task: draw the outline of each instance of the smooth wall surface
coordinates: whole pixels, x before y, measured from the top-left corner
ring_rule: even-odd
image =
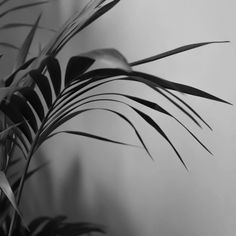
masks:
[[[236,172],[235,149],[236,131],[235,120],[236,116],[235,107],[188,96],[183,97],[212,125],[213,133],[206,126],[201,130],[185,117],[146,88],[122,83],[103,88],[105,92],[119,87],[120,91],[130,91],[134,94],[143,93],[145,97],[164,104],[169,109],[188,125],[214,153],[213,157],[204,150],[180,127],[174,121],[154,113],[150,113],[158,120],[180,152],[189,168],[189,173],[185,170],[172,150],[152,129],[124,107],[117,107],[128,114],[139,127],[154,157],[154,162],[140,149],[122,147],[70,136],[57,138],[45,144],[34,160],[41,162],[40,154],[52,161],[49,168],[53,173],[46,171],[34,177],[35,182],[43,180],[40,186],[40,198],[37,198],[39,190],[32,180],[24,194],[37,197],[27,200],[29,218],[35,214],[68,214],[72,220],[91,220],[107,226],[109,236],[123,235],[148,236],[158,235],[163,236],[234,236],[236,231],[235,221],[236,217]],[[216,40],[231,40],[230,44],[214,44],[155,62],[136,68],[170,80],[195,86],[236,104],[235,85],[236,38],[235,27],[236,18],[235,13],[236,3],[232,0],[181,0],[177,1],[163,0],[123,0],[112,10],[96,22],[70,43],[58,57],[65,63],[69,56],[97,48],[113,47],[119,50],[131,61],[150,56],[180,46],[191,43]],[[137,144],[138,141],[130,127],[113,115],[97,112],[74,120],[65,127],[79,129]],[[57,8],[52,7],[45,12],[44,24],[50,22],[50,15],[54,14],[53,24],[58,24],[57,19],[62,22],[78,7],[87,1],[59,1]],[[54,183],[53,189],[44,183]],[[114,103],[105,106],[114,107]]]

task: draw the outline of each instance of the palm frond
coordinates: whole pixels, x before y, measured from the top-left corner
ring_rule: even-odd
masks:
[[[14,224],[18,210],[17,205],[20,201],[24,184],[27,179],[39,169],[28,172],[29,164],[33,155],[42,143],[55,136],[62,133],[90,138],[115,144],[134,146],[125,142],[115,140],[78,130],[69,130],[57,131],[59,127],[73,118],[98,111],[108,112],[118,117],[130,126],[148,156],[153,157],[142,134],[132,118],[128,114],[105,106],[109,103],[118,103],[128,108],[135,116],[148,125],[169,144],[186,170],[187,166],[166,132],[148,112],[144,112],[143,108],[168,116],[180,125],[206,150],[211,153],[195,134],[163,105],[145,98],[138,94],[134,95],[127,93],[96,93],[96,88],[116,81],[129,82],[133,84],[140,83],[161,96],[169,103],[173,105],[193,122],[197,126],[202,127],[202,123],[210,127],[206,121],[186,102],[179,96],[187,94],[229,104],[230,103],[218,97],[196,88],[186,85],[166,80],[157,76],[135,70],[132,67],[167,57],[202,46],[215,43],[222,43],[221,41],[207,42],[187,45],[148,58],[129,63],[121,53],[113,49],[101,49],[71,57],[66,67],[65,77],[62,76],[61,68],[56,56],[69,40],[82,30],[117,4],[120,0],[91,0],[83,10],[74,14],[55,34],[48,44],[40,51],[39,56],[26,61],[27,56],[36,31],[39,27],[40,16],[36,19],[19,52],[14,70],[5,80],[5,87],[0,87],[0,111],[6,115],[10,124],[14,126],[14,142],[26,157],[26,163],[23,175],[11,187],[4,172],[0,171],[0,187],[15,210],[9,226],[9,235],[11,236],[13,231],[17,229]],[[32,222],[29,226],[33,234],[40,226],[40,231],[33,235],[45,235],[53,230],[58,235],[78,235],[93,232],[104,232],[101,228],[91,224],[65,223],[65,216],[60,216],[55,218],[43,217]],[[25,4],[11,8],[0,14],[0,18],[12,12],[47,3],[49,1],[41,1]],[[2,29],[27,26],[22,23],[17,24],[13,23],[2,26]],[[104,66],[94,69],[101,61]],[[1,1],[0,6],[10,1],[10,0]],[[16,189],[18,190],[16,200],[14,194]],[[181,92],[177,97],[175,91]],[[14,44],[7,46],[14,48]],[[8,214],[8,208],[4,213]]]
[[[86,104],[98,101],[102,102],[109,101],[120,102],[127,105],[140,117],[154,128],[171,146],[183,164],[185,164],[180,155],[168,137],[158,124],[150,115],[146,114],[137,106],[129,104],[129,101],[133,101],[146,107],[165,114],[173,118],[204,148],[210,152],[202,142],[184,125],[173,115],[160,105],[139,97],[132,96],[128,94],[109,94],[109,99],[101,99],[100,97],[90,100],[93,96],[85,96],[87,92],[91,91],[97,87],[118,80],[142,83],[161,95],[168,101],[173,104],[193,121],[197,125],[201,127],[200,121],[206,123],[196,111],[192,109],[190,105],[184,103],[186,107],[182,107],[183,103],[178,103],[172,99],[170,90],[172,90],[221,102],[227,103],[226,101],[203,91],[192,87],[162,79],[156,76],[137,71],[133,71],[122,55],[116,51],[113,54],[111,49],[104,50],[96,51],[81,55],[72,57],[68,62],[64,81],[62,78],[60,66],[58,60],[50,56],[43,60],[38,69],[29,71],[29,75],[36,85],[36,87],[20,88],[13,93],[8,102],[4,101],[0,104],[0,108],[9,118],[14,123],[20,124],[18,127],[25,139],[24,146],[30,147],[34,143],[35,151],[45,140],[58,134],[55,130],[63,124],[74,117],[95,109],[85,108]],[[127,116],[112,109],[109,110],[127,122],[134,130],[139,140],[149,155],[151,155],[146,146],[137,129]],[[96,62],[106,58],[113,59],[112,68],[90,69]],[[85,134],[89,137],[107,141],[104,137]],[[126,103],[122,102],[116,95],[119,95],[129,99]],[[42,73],[41,67],[45,67],[48,72],[47,76]],[[73,134],[80,134],[86,135],[81,131],[73,131]],[[44,103],[47,106],[45,114]],[[39,91],[43,95],[40,97]],[[120,142],[112,140],[112,142]],[[98,94],[93,95],[98,97]],[[35,143],[35,136],[37,141]]]

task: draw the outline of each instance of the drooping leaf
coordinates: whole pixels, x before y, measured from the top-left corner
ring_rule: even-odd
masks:
[[[13,49],[19,51],[20,49],[21,48],[11,43],[5,42],[0,42],[0,46],[7,48]]]
[[[55,94],[57,97],[60,94],[61,90],[62,79],[61,76],[61,69],[58,60],[52,57],[48,57],[46,60],[47,68],[48,72],[51,79],[52,84],[54,88]]]
[[[40,91],[42,94],[48,107],[50,107],[52,103],[52,93],[50,85],[48,80],[47,77],[40,73],[40,71],[36,70],[31,70],[29,74],[30,76],[37,85],[40,90]]]
[[[42,104],[38,95],[33,89],[28,87],[24,87],[17,91],[22,95],[25,97],[25,98],[30,104],[34,109],[38,116],[41,121],[42,121],[45,115],[44,113],[44,109]]]
[[[193,138],[207,151],[211,154],[213,153],[195,136],[181,121],[171,114],[166,110],[162,107],[156,103],[143,99],[142,98],[124,94],[118,93],[100,93],[102,94],[97,94],[91,95],[79,100],[78,102],[82,102],[83,100],[87,100],[94,97],[98,97],[106,95],[116,95],[125,97],[145,106],[149,108],[162,113],[169,116],[177,121]],[[89,100],[89,101],[82,104],[80,104],[80,106],[85,104],[94,102],[103,101],[107,101],[118,102],[124,104],[134,110],[136,109],[138,109],[133,106],[127,103],[116,99],[106,98],[102,99],[98,98],[94,100]],[[74,105],[73,103],[72,107]]]
[[[68,111],[55,119],[49,127],[41,134],[40,146],[54,130],[66,122],[75,117],[86,112],[90,111],[94,111],[98,110],[103,111],[107,111],[116,115],[121,118],[125,121],[132,127],[135,132],[135,133],[139,140],[142,144],[144,148],[150,157],[152,158],[152,157],[141,136],[136,128],[133,124],[126,116],[119,112],[111,109],[103,108],[91,108],[74,111],[74,110],[79,107],[73,107]]]
[[[115,76],[120,76],[125,75],[128,77],[123,77],[116,80],[124,80],[137,81],[142,83],[146,85],[155,91],[159,93],[179,109],[191,119],[194,123],[200,127],[202,126],[199,123],[192,115],[176,102],[164,93],[161,89],[165,89],[162,85],[161,83],[157,84],[155,76],[150,75],[143,73],[134,71],[132,72],[127,72],[120,69],[116,69],[111,68],[107,69],[97,69],[86,73],[82,76],[80,76],[80,78],[79,82],[83,81],[89,78],[94,78],[89,81],[88,81],[86,85],[90,83],[92,83],[96,81]],[[78,94],[81,95],[91,89],[89,87],[88,89],[81,92]],[[84,87],[84,84],[79,85],[77,86],[81,88],[80,89]],[[159,86],[160,88],[157,87]]]
[[[38,127],[36,119],[33,112],[30,107],[27,103],[27,100],[22,96],[17,95],[13,94],[11,97],[11,102],[14,106],[18,108],[18,109],[22,114],[25,118],[25,120],[29,123],[31,127],[34,131],[36,133],[38,129]]]
[[[134,145],[118,141],[117,141],[107,138],[100,136],[85,132],[79,131],[63,130],[65,131],[60,131],[56,132],[51,135],[48,136],[48,138],[50,138],[56,135],[64,133],[66,134],[70,134],[79,136],[91,138],[97,140],[108,142],[116,144],[124,145],[128,146],[132,146],[136,147],[138,146]]]
[[[0,30],[3,30],[12,29],[26,27],[26,28],[30,27],[31,29],[34,25],[30,23],[21,23],[16,22],[12,23],[9,23],[2,26],[0,26]],[[54,29],[49,28],[41,26],[38,25],[38,29],[47,30],[47,31],[56,32],[56,30]]]
[[[188,169],[185,163],[180,155],[173,144],[172,143],[164,132],[160,127],[151,117],[139,110],[134,108],[135,111],[149,124],[166,140],[170,145],[173,149],[181,162],[187,170],[188,170]]]

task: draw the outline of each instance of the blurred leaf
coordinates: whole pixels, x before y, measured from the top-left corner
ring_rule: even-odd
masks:
[[[39,22],[41,17],[41,14],[40,14],[32,28],[24,41],[22,47],[21,47],[16,59],[15,68],[16,69],[23,65],[24,64],[29,51],[31,45],[34,38],[34,36],[38,27]]]
[[[25,4],[20,5],[9,9],[1,13],[0,14],[0,18],[1,18],[10,13],[16,11],[24,9],[26,9],[36,6],[48,3],[50,1],[41,1],[37,2]]]
[[[11,102],[7,103],[6,102],[2,102],[0,108],[1,112],[2,110],[14,124],[19,124],[19,126],[18,126],[22,133],[23,133],[30,143],[32,142],[32,135],[30,130],[24,119],[23,115],[22,114]]]
[[[28,27],[33,28],[34,26],[34,24],[28,23],[19,23],[15,22],[13,23],[9,23],[2,26],[0,26],[0,30],[3,30],[12,29],[25,27],[28,28]],[[56,32],[56,30],[54,29],[49,28],[41,26],[38,25],[38,29],[47,30],[47,31]]]
[[[131,70],[131,68],[128,63],[126,59],[120,52],[115,49],[110,48],[106,48],[104,49],[95,50],[82,54],[79,55],[82,56],[87,57],[93,59],[94,59],[94,61],[102,63],[102,67],[109,68],[114,68],[121,69],[125,71],[130,72]]]
[[[7,48],[13,49],[18,51],[19,49],[20,51],[20,47],[17,46],[13,44],[6,42],[0,42],[0,46]]]
[[[30,233],[26,235],[28,236],[32,236],[30,235],[39,236],[77,236],[87,234],[94,232],[101,233],[105,233],[104,227],[92,223],[76,222],[70,223],[72,222],[65,222],[66,218],[65,216],[58,216],[54,218],[44,217],[37,218],[31,222],[29,226],[30,230]]]
[[[18,209],[15,198],[14,194],[8,181],[6,177],[4,172],[0,171],[0,188],[4,193],[6,197],[7,197],[11,204],[19,215],[21,216],[21,215]]]
[[[47,55],[56,56],[59,52],[68,42],[68,41],[72,38],[83,29],[112,8],[120,1],[118,0],[114,0],[110,2],[106,3],[106,1],[102,0],[93,0],[95,1],[91,1],[79,12],[77,12],[69,18],[66,22],[59,30],[51,40],[42,51],[42,56]]]

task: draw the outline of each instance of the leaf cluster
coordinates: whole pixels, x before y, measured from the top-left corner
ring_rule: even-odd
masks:
[[[126,59],[119,51],[110,48],[94,50],[87,53],[75,55],[70,58],[67,64],[65,74],[61,70],[60,62],[56,56],[66,44],[79,32],[116,5],[120,1],[91,0],[83,10],[74,14],[54,35],[47,45],[42,49],[37,57],[29,58],[29,51],[36,32],[40,27],[41,14],[36,20],[34,24],[8,23],[0,28],[4,29],[16,27],[32,26],[19,51],[13,72],[4,79],[3,84],[0,88],[0,108],[2,119],[1,146],[3,163],[0,170],[0,188],[2,192],[2,197],[0,203],[0,231],[1,235],[38,235],[82,235],[93,231],[104,233],[103,229],[99,226],[87,223],[71,223],[65,222],[66,217],[60,216],[53,218],[41,217],[34,220],[27,226],[25,225],[18,207],[20,202],[25,181],[44,166],[29,171],[30,162],[37,149],[47,140],[59,134],[76,135],[121,145],[138,146],[135,144],[131,144],[79,130],[58,130],[62,125],[75,117],[100,111],[111,113],[127,123],[134,132],[141,146],[152,159],[153,157],[142,134],[129,115],[114,108],[105,107],[110,103],[116,103],[126,107],[134,114],[151,127],[170,145],[184,167],[188,169],[183,159],[169,137],[154,117],[143,110],[154,111],[169,117],[179,124],[193,139],[207,151],[211,153],[204,143],[178,118],[167,109],[164,105],[146,98],[141,94],[132,95],[126,92],[96,92],[96,89],[110,83],[121,81],[125,83],[129,81],[132,85],[141,84],[162,97],[170,104],[174,105],[179,111],[198,127],[206,126],[211,129],[209,125],[194,108],[183,99],[182,95],[186,94],[229,104],[228,102],[204,91],[191,86],[170,81],[157,76],[136,70],[136,66],[158,60],[203,46],[215,43],[223,43],[215,41],[191,44],[130,63]],[[17,178],[13,180],[8,175],[8,171],[19,161],[13,158],[14,148],[21,151],[25,168],[16,174]],[[14,7],[0,14],[0,18],[12,12],[23,9],[47,3],[49,1],[40,1],[35,3],[29,3]],[[0,6],[10,1],[10,0],[1,1]],[[102,61],[104,66],[97,67]]]

